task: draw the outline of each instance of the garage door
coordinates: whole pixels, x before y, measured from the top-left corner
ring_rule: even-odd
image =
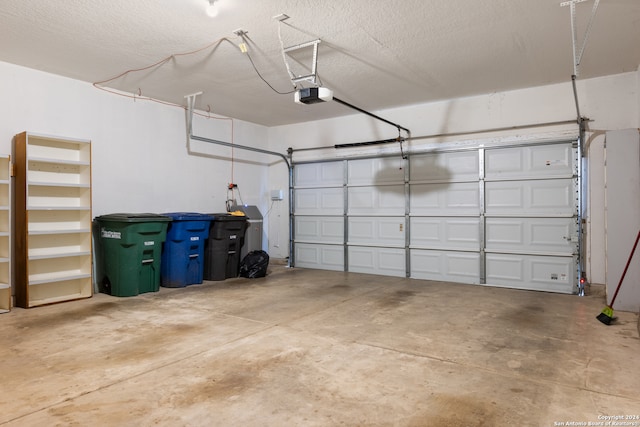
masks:
[[[399,157],[368,158],[298,164],[294,165],[294,266],[369,273],[393,276],[571,293],[576,290],[578,273],[578,150],[571,141],[508,147],[472,148],[410,155],[405,161]]]

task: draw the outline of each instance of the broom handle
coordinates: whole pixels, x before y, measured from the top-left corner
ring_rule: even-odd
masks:
[[[640,231],[639,231],[634,245],[624,270],[621,277],[618,285],[615,292],[610,304],[608,305],[611,309],[613,305],[617,296],[622,283],[632,259],[637,246],[640,239]]]

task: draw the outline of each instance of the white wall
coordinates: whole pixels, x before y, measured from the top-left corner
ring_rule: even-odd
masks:
[[[577,133],[577,125],[523,129],[491,133],[480,133],[451,138],[419,138],[428,135],[448,133],[471,132],[479,130],[576,119],[576,112],[571,82],[569,78],[566,83],[390,109],[376,113],[411,130],[413,138],[412,149],[433,146],[446,141],[511,138],[515,137],[564,135],[568,132]],[[587,276],[592,283],[605,283],[604,258],[604,130],[640,127],[640,98],[638,92],[640,71],[577,82],[581,114],[591,119],[587,136],[586,156],[588,160],[587,231]],[[355,114],[347,117],[269,128],[269,138],[271,150],[285,153],[288,147],[299,148],[329,146],[336,144],[397,137],[397,131],[392,127],[361,114]],[[284,237],[287,231],[287,199],[281,203],[270,225],[269,235],[279,235],[279,247],[270,244],[269,251],[276,256],[288,256],[288,243]],[[378,146],[342,152],[334,149],[294,153],[294,161],[323,158],[333,158],[357,153],[362,154],[377,153],[398,147]],[[287,188],[286,176],[281,171],[283,165],[271,166],[270,177],[271,188]]]
[[[640,227],[640,135],[638,129],[626,129],[606,133],[606,166],[605,170],[606,180],[605,202],[606,216],[606,279],[608,302],[610,304],[622,276]],[[640,309],[640,287],[636,285],[640,282],[640,255],[636,250],[634,256],[630,263],[614,305],[614,309],[636,312]]]
[[[263,212],[268,208],[269,197],[267,186],[268,166],[256,154],[234,149],[235,160],[232,179],[231,149],[195,141],[191,143],[191,155],[187,150],[184,109],[141,100],[134,100],[95,89],[91,84],[0,62],[0,118],[0,153],[12,153],[12,136],[23,131],[66,137],[91,139],[93,152],[93,216],[115,212],[170,212],[175,211],[224,212],[228,183],[232,181],[238,184],[244,203],[258,205]],[[234,119],[234,143],[258,147],[266,146],[268,134],[265,127]],[[210,119],[196,116],[194,120],[194,133],[202,136],[231,142],[231,121]]]
[[[0,153],[11,153],[13,135],[25,131],[93,140],[93,196],[94,216],[112,212],[224,211],[228,182],[238,183],[244,204],[256,204],[266,217],[264,247],[275,258],[288,257],[288,174],[283,162],[275,158],[234,149],[233,178],[230,159],[231,148],[191,141],[191,154],[187,153],[184,113],[182,109],[140,100],[135,101],[95,89],[90,84],[0,62],[0,116]],[[566,83],[391,109],[377,113],[410,129],[414,138],[412,149],[435,145],[453,138],[419,138],[428,135],[574,119],[576,115],[571,83]],[[604,132],[608,130],[640,127],[639,71],[577,82],[582,114],[590,118],[587,151],[589,167],[587,274],[592,283],[604,283]],[[288,147],[304,148],[395,137],[397,133],[394,128],[361,114],[356,113],[348,117],[269,128],[237,120],[232,121],[235,144],[265,148],[285,154]],[[231,121],[195,117],[194,134],[230,142]],[[456,140],[523,136],[527,134],[559,135],[576,128],[572,125],[462,136]],[[294,159],[329,157],[355,152],[330,150],[296,153]],[[271,202],[269,192],[273,189],[285,189],[285,201]],[[368,148],[367,152],[375,152],[380,148]]]

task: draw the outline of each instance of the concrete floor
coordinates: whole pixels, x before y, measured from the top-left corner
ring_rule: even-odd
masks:
[[[25,310],[19,308],[0,316],[0,424],[15,426],[333,426],[555,426],[575,422],[606,422],[602,416],[640,415],[640,344],[637,313],[616,312],[619,322],[607,327],[595,319],[605,304],[602,296],[582,297],[336,272],[293,269],[273,265],[266,279],[231,279],[125,298],[99,294],[90,299]]]

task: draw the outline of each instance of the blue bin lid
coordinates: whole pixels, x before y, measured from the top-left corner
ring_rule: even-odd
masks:
[[[175,221],[210,221],[214,219],[214,217],[210,215],[206,214],[190,212],[174,212],[172,213],[164,213],[163,215],[171,218]]]
[[[157,214],[149,213],[114,213],[112,214],[108,214],[96,217],[95,219],[98,221],[127,222],[168,222],[172,221],[172,218],[167,216]]]

